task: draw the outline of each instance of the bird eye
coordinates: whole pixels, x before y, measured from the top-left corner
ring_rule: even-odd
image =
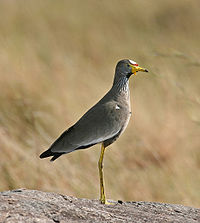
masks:
[[[130,67],[129,63],[128,65],[127,63],[127,67]]]

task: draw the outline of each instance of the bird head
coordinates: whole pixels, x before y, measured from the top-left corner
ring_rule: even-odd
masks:
[[[138,65],[135,61],[131,60],[126,60],[128,59],[119,61],[116,67],[116,73],[123,75],[125,75],[128,79],[132,74],[137,75],[135,74],[139,71],[145,72],[148,72],[148,70],[144,68],[138,66]]]

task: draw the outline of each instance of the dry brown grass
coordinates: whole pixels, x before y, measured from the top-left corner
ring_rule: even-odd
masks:
[[[85,0],[62,1],[2,0],[0,4],[0,90],[0,148],[1,152],[0,165],[0,190],[4,190],[22,187],[59,192],[80,197],[97,198],[99,191],[97,164],[100,146],[95,146],[88,150],[75,152],[65,156],[53,163],[38,158],[39,154],[51,144],[60,133],[72,124],[110,88],[116,62],[122,58],[128,58],[136,60],[140,65],[149,68],[150,74],[140,74],[130,80],[133,116],[126,131],[122,137],[106,151],[105,162],[106,191],[108,198],[114,199],[155,201],[186,204],[199,207],[200,199],[200,136],[200,79],[199,75],[200,65],[200,33],[199,29],[200,19],[199,9],[200,5],[198,1],[185,0],[179,1],[142,1],[121,0],[111,1],[103,0],[99,1]]]

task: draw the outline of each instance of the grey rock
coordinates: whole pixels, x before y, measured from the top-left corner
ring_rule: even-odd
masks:
[[[0,222],[11,223],[15,222],[42,223],[53,222],[51,223],[70,222],[131,222],[142,223],[146,222],[157,223],[173,222],[177,223],[180,222],[195,223],[200,222],[200,209],[180,205],[148,202],[124,202],[120,201],[116,202],[113,201],[113,205],[101,205],[98,200],[81,199],[69,196],[53,193],[34,190],[18,189],[10,191],[0,192]]]

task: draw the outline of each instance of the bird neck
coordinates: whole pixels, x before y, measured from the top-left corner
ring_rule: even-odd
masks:
[[[129,91],[129,79],[125,76],[124,76],[117,78],[115,77],[112,88],[113,88],[118,92],[125,91]]]
[[[115,77],[112,88],[111,87],[111,91],[113,91],[115,96],[117,97],[122,95],[127,96],[128,99],[129,97],[129,78],[125,77],[127,76],[123,76],[118,78]]]

